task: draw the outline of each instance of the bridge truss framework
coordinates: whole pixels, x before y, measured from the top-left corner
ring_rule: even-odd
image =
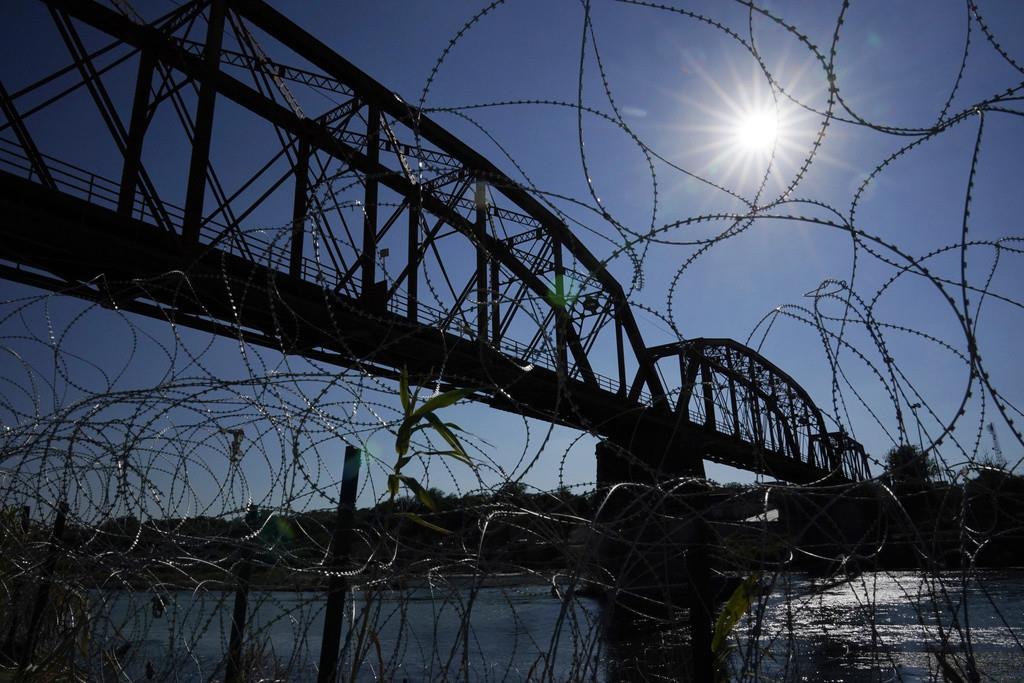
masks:
[[[436,380],[477,389],[476,399],[500,408],[588,430],[626,449],[655,477],[703,473],[704,458],[798,482],[862,480],[870,476],[863,448],[843,432],[829,431],[822,413],[794,380],[755,352],[731,340],[697,339],[651,348],[646,345],[622,287],[554,209],[402,98],[378,83],[262,0],[216,0],[187,2],[154,23],[145,24],[121,2],[121,12],[89,0],[44,0],[71,64],[13,92],[0,85],[4,124],[0,128],[0,276],[98,301],[123,309],[389,377],[405,368],[421,384]],[[54,152],[62,142],[32,135],[34,116],[57,112],[74,124],[75,104],[90,107],[90,147],[107,146],[109,169],[89,170]],[[667,364],[678,364],[679,387],[672,389],[665,380]]]

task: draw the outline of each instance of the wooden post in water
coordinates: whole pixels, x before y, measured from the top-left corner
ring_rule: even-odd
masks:
[[[346,448],[339,501],[331,544],[330,573],[322,643],[319,664],[318,683],[335,683],[337,678],[338,660],[347,581],[341,573],[346,565],[349,555],[360,464],[360,450],[349,444]]]
[[[64,534],[68,506],[66,502],[61,502],[58,506],[54,524],[49,541],[48,557],[44,566],[30,619],[25,645],[20,658],[19,665],[22,670],[32,662],[38,632],[41,626],[43,615],[49,601],[49,596],[53,575],[56,569],[60,544]]]
[[[225,677],[225,683],[242,683],[242,649],[247,611],[247,603],[250,586],[252,553],[251,546],[247,544],[242,551],[238,565],[238,580],[236,589]],[[257,517],[257,510],[255,506],[250,506],[245,519],[245,527],[249,533],[253,533]]]

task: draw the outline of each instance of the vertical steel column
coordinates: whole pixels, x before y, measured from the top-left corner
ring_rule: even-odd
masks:
[[[487,255],[483,245],[487,227],[486,220],[487,216],[486,185],[483,181],[477,181],[475,195],[476,215],[474,224],[476,240],[476,282],[477,334],[478,340],[482,342],[487,339],[488,298],[487,281]]]
[[[490,259],[490,292],[489,290],[491,308],[490,317],[491,315],[492,343],[497,347],[500,343],[500,333],[501,325],[499,291],[500,264],[497,259]]]
[[[772,412],[769,408],[768,401],[762,400],[764,425],[762,446],[766,448],[770,448],[772,444],[771,442],[777,438],[772,417]]]
[[[770,401],[766,403],[766,417],[770,433],[773,441],[774,449],[781,454],[785,455],[785,441],[782,435],[782,428],[781,424],[784,418],[775,412],[781,413],[781,407],[779,403],[775,382],[769,375],[768,382],[771,390],[770,397]],[[771,409],[774,404],[774,410]]]
[[[777,408],[781,415],[780,422],[783,449],[782,450],[783,454],[798,460],[798,453],[794,447],[794,429],[795,423],[790,389],[788,385],[781,385],[782,392],[776,392],[777,398]]]
[[[677,421],[690,422],[689,407],[688,405],[689,401],[686,390],[686,383],[687,369],[685,360],[685,356],[682,352],[678,352],[677,356],[679,375],[680,390],[676,402],[675,410],[677,414]]]
[[[812,424],[811,417],[808,411],[806,404],[803,404],[803,419],[807,437],[807,456],[806,463],[813,466],[815,462],[814,435],[812,432]]]
[[[684,410],[687,414],[687,420],[690,421],[689,412],[689,404],[692,397],[698,372],[700,368],[700,364],[696,353],[681,351],[680,355],[681,387],[677,410]]]
[[[708,365],[706,362],[701,362],[700,367],[701,378],[703,397],[705,412],[705,426],[713,430],[717,430],[712,385],[712,374]]]
[[[130,218],[132,214],[141,165],[141,158],[144,136],[148,123],[148,112],[150,93],[155,64],[151,50],[141,49],[128,133],[126,143],[118,198],[117,213]]]
[[[619,385],[617,394],[621,395],[626,395],[626,377],[625,358],[622,325],[620,315],[620,302],[616,301],[614,304],[616,308],[615,317],[615,329],[618,375]]]
[[[760,447],[764,447],[764,439],[761,418],[761,412],[755,389],[757,386],[755,371],[752,362],[748,361],[748,370],[747,374],[751,388],[748,395],[754,443]]]
[[[295,177],[289,272],[292,277],[300,278],[302,274],[302,265],[306,219],[308,211],[308,173],[310,148],[307,140],[303,139],[299,142],[297,157],[293,173]]]
[[[186,242],[198,243],[204,207],[204,199],[208,168],[216,91],[213,81],[218,71],[226,11],[226,0],[212,0],[203,55],[203,74],[199,92],[196,113],[196,120],[183,216],[182,236]]]
[[[737,438],[741,438],[741,427],[738,404],[735,382],[731,374],[728,379],[730,396],[730,403],[734,433]]]
[[[567,334],[568,314],[565,308],[567,297],[565,291],[564,272],[562,252],[562,244],[552,235],[552,246],[554,266],[554,286],[553,301],[550,302],[554,309],[554,313],[556,337],[556,371],[568,379],[568,363]]]
[[[371,307],[375,300],[376,256],[378,193],[378,180],[376,170],[379,160],[380,112],[374,105],[368,105],[367,112],[366,152],[370,171],[365,175],[364,217],[361,290],[360,294],[364,305]]]
[[[732,413],[734,433],[737,438],[741,438],[741,429],[740,420],[734,375],[735,371],[731,351],[726,350],[725,355],[728,372],[728,381],[730,396],[730,405]]]
[[[345,452],[342,483],[331,545],[330,575],[317,683],[333,683],[337,680],[338,660],[345,595],[347,591],[347,582],[344,576],[340,574],[349,556],[360,465],[360,450],[354,446],[348,445]]]
[[[786,445],[789,456],[798,462],[800,461],[799,440],[799,424],[795,413],[794,400],[794,395],[791,388],[787,384],[785,395],[787,403],[786,408],[783,412],[785,416],[783,420],[783,435],[786,440]]]
[[[416,323],[418,316],[418,284],[419,262],[419,224],[421,212],[421,208],[418,185],[417,194],[409,199],[408,218],[407,267],[407,319],[411,322]]]

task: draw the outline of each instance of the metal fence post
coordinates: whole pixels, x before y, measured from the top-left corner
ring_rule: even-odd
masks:
[[[330,573],[324,626],[319,665],[318,683],[334,683],[337,678],[338,661],[345,596],[347,589],[347,581],[341,573],[349,557],[351,538],[360,464],[360,449],[350,445],[346,447],[342,482],[331,546]]]
[[[701,516],[694,522],[695,530],[693,544],[688,550],[690,605],[691,651],[693,666],[694,681],[702,683],[713,683],[715,675],[712,647],[713,598],[710,583],[710,568],[709,557],[711,538],[711,531],[706,520]],[[702,516],[707,511],[706,496],[700,495],[698,499],[701,503],[697,509]]]
[[[5,660],[14,661],[15,644],[19,623],[20,611],[17,606],[18,598],[22,593],[23,584],[19,581],[15,581],[14,588],[10,595],[10,606],[12,617],[11,623],[3,646],[2,654]],[[30,525],[30,506],[24,505],[21,510],[20,521],[20,529],[23,536],[27,535]]]
[[[49,542],[49,554],[44,565],[31,616],[24,649],[21,655],[19,664],[21,669],[30,664],[33,656],[37,638],[45,609],[49,600],[49,594],[58,559],[58,554],[65,529],[68,506],[66,502],[61,502],[57,508],[57,512]]]
[[[247,546],[242,552],[239,562],[238,581],[236,589],[225,678],[225,683],[239,683],[242,679],[242,649],[247,611],[247,603],[250,586],[252,549]],[[246,514],[245,525],[251,534],[257,520],[257,509],[253,505]]]

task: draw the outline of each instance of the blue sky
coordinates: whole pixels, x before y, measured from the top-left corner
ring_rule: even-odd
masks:
[[[969,175],[981,116],[973,115],[916,146],[861,184],[891,155],[924,136],[921,132],[1021,83],[1024,73],[996,50],[962,3],[854,2],[846,12],[835,47],[835,78],[840,96],[826,125],[829,81],[814,50],[828,60],[841,2],[760,3],[777,21],[738,2],[673,3],[676,12],[629,3],[525,0],[502,3],[471,21],[487,4],[476,2],[275,3],[282,11],[409,102],[422,102],[432,115],[514,177],[522,179],[504,149],[554,204],[578,222],[578,235],[628,284],[636,274],[617,250],[621,235],[595,213],[595,196],[618,223],[641,238],[643,289],[631,293],[645,337],[651,346],[676,338],[668,319],[684,337],[729,337],[748,342],[798,380],[825,411],[835,413],[877,459],[900,437],[894,401],[863,360],[881,366],[882,355],[861,324],[843,328],[849,347],[841,351],[838,395],[817,328],[802,321],[815,306],[810,291],[841,291],[831,280],[845,282],[866,303],[878,296],[872,312],[910,398],[900,400],[907,436],[917,442],[920,427],[908,412],[916,403],[924,446],[956,418],[969,381],[968,366],[942,344],[966,354],[967,342],[958,317],[934,283],[912,273],[897,275],[903,259],[889,245],[915,258],[952,246],[926,262],[960,306],[960,248]],[[94,389],[105,381],[84,360],[111,371],[136,351],[118,386],[164,382],[162,369],[239,378],[288,368],[306,372],[306,363],[249,349],[250,369],[242,363],[238,344],[182,330],[176,340],[165,325],[94,309],[76,321],[83,304],[62,299],[45,302],[60,330],[75,321],[64,347],[83,356],[80,385]],[[593,437],[467,405],[450,411],[494,469],[481,475],[486,485],[509,475],[544,489],[594,480]],[[967,283],[983,289],[991,271],[990,296],[968,295],[982,362],[1010,415],[1024,398],[1024,376],[1016,356],[1022,329],[1020,256],[1004,249],[993,272],[994,247],[981,245],[967,249]],[[991,240],[1021,235],[1023,139],[1020,114],[987,110],[973,187],[968,240]],[[10,92],[68,60],[42,5],[26,4],[3,9],[0,76]],[[66,114],[42,112],[27,121],[44,153],[74,155],[78,163],[115,178],[120,164],[100,142],[68,124]],[[1011,464],[1024,450],[976,382],[953,434],[969,454],[984,454],[992,445],[982,426],[993,421]],[[981,15],[1001,50],[1024,65],[1024,12],[1012,3],[978,2]],[[288,486],[279,480],[260,481],[259,471],[288,471],[279,436],[249,442],[252,482],[237,485],[239,499]],[[745,212],[743,202],[710,183],[762,205],[788,198],[740,234],[703,251],[694,242],[720,234],[730,221],[685,222],[705,214]],[[779,142],[762,193],[757,192],[769,160],[766,151],[737,147],[736,131],[753,112],[777,112]],[[35,303],[25,324],[5,316],[0,336],[44,376],[53,376],[51,354],[16,337],[45,327],[41,303]],[[341,416],[353,402],[373,414],[364,388],[393,411],[390,385],[344,375],[322,400]],[[166,183],[180,182],[185,146],[172,137],[159,143]],[[151,340],[132,346],[130,330],[146,331],[169,347],[196,349],[205,370],[159,351]],[[476,485],[470,473],[433,467],[430,480],[443,488]],[[896,266],[853,246],[849,231],[820,221],[849,225],[888,244],[866,243]],[[330,470],[340,463],[340,441],[327,439],[313,461]],[[249,129],[240,124],[221,138],[257,157]],[[624,128],[574,106],[579,96],[584,106],[621,122],[659,158],[649,162]],[[367,442],[386,459],[391,437],[379,429]],[[750,481],[752,476],[711,465],[709,477]],[[947,439],[938,451],[951,466],[965,458]],[[9,384],[25,384],[19,364],[3,361]],[[156,1],[138,4],[147,18],[168,10],[171,5]],[[824,316],[843,315],[837,298],[817,301]],[[4,283],[0,299],[23,296],[30,290]],[[224,453],[230,437],[216,432],[207,445]],[[213,466],[199,490],[216,487],[222,471]],[[51,401],[64,405],[79,391],[58,377],[67,392]],[[237,167],[223,170],[244,175],[247,158],[238,153]],[[223,109],[217,124],[232,128],[231,110]],[[969,28],[970,49],[958,80]],[[752,34],[761,65],[748,48]],[[820,135],[820,146],[800,172]]]

